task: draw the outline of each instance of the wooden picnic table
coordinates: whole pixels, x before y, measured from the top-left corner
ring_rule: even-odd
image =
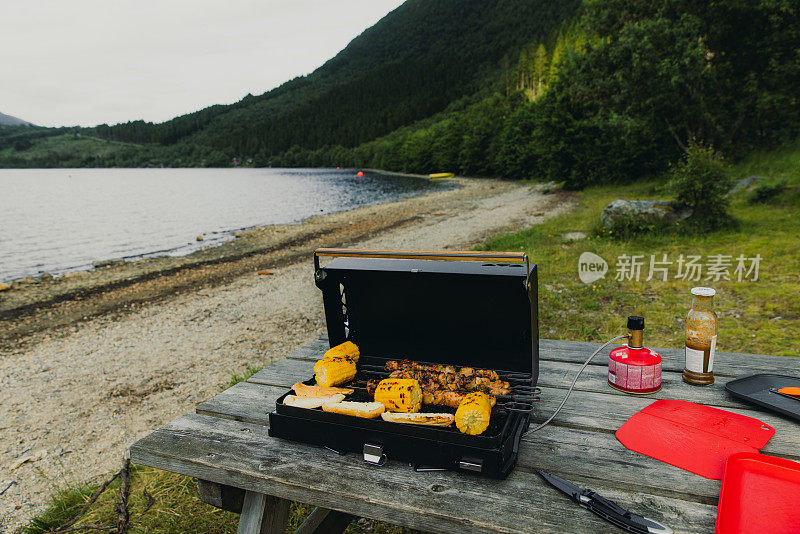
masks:
[[[800,358],[718,352],[715,362],[716,383],[708,387],[691,386],[682,382],[683,350],[657,349],[664,358],[663,387],[658,393],[642,396],[627,395],[607,386],[607,352],[600,353],[582,375],[566,406],[550,425],[523,438],[517,467],[505,481],[453,472],[415,472],[409,465],[391,460],[383,467],[365,464],[359,454],[339,455],[325,448],[268,437],[268,413],[275,408],[275,402],[292,384],[312,376],[312,364],[328,347],[326,341],[316,340],[198,406],[194,414],[186,414],[132,445],[130,453],[133,462],[197,478],[202,501],[241,513],[239,533],[284,532],[290,500],[318,506],[298,532],[340,532],[354,516],[371,518],[429,532],[457,533],[470,532],[621,532],[580,507],[542,480],[535,469],[548,471],[612,499],[628,509],[672,526],[678,532],[713,532],[720,484],[626,449],[614,438],[614,432],[633,414],[657,399],[685,399],[757,418],[777,429],[763,453],[800,461],[800,425],[796,421],[744,404],[726,393],[723,385],[734,377],[747,373],[770,372],[800,376]],[[541,340],[540,349],[542,395],[532,420],[541,422],[555,410],[584,360],[600,345],[592,343]]]

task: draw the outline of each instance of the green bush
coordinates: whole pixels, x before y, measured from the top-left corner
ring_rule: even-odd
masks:
[[[752,191],[748,197],[748,203],[752,204],[763,203],[771,200],[788,189],[787,183],[785,181],[781,181],[775,184],[760,184]]]
[[[727,195],[732,185],[732,180],[720,154],[711,147],[707,147],[691,141],[684,156],[677,164],[672,166],[672,176],[666,188],[674,194],[678,205],[692,210],[689,226],[701,230],[712,230],[721,228],[734,222],[728,213],[729,201]]]

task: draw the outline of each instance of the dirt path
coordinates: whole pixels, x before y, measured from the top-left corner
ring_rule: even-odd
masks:
[[[90,480],[116,469],[126,446],[160,425],[195,408],[196,404],[220,391],[232,373],[269,363],[325,331],[319,296],[311,276],[310,252],[317,246],[328,245],[406,249],[458,249],[471,247],[496,233],[529,226],[572,207],[572,198],[566,194],[542,194],[537,188],[505,182],[483,180],[463,182],[462,188],[320,218],[292,231],[308,234],[286,246],[241,261],[245,263],[183,273],[193,281],[150,293],[132,286],[124,289],[124,296],[105,295],[116,304],[93,312],[115,311],[76,323],[62,320],[60,329],[39,329],[33,319],[27,337],[0,351],[0,532],[13,532],[44,506],[52,488]],[[261,230],[272,235],[275,244],[288,237],[275,228]],[[255,267],[272,269],[273,276],[257,276]],[[156,299],[133,307],[129,304],[152,297]]]

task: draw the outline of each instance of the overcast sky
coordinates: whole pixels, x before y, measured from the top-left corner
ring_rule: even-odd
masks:
[[[310,73],[343,48],[353,38],[401,4],[400,0],[0,0],[0,111],[45,126],[110,124],[139,119],[158,122],[214,104],[236,102],[248,93],[258,95],[298,75]]]

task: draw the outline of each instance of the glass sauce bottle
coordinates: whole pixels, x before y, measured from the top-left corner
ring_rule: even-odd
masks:
[[[714,383],[713,367],[717,338],[717,315],[713,309],[713,298],[716,292],[713,288],[703,287],[696,287],[691,290],[693,297],[692,306],[686,317],[685,326],[685,366],[682,377],[685,382],[698,385],[708,385]]]

